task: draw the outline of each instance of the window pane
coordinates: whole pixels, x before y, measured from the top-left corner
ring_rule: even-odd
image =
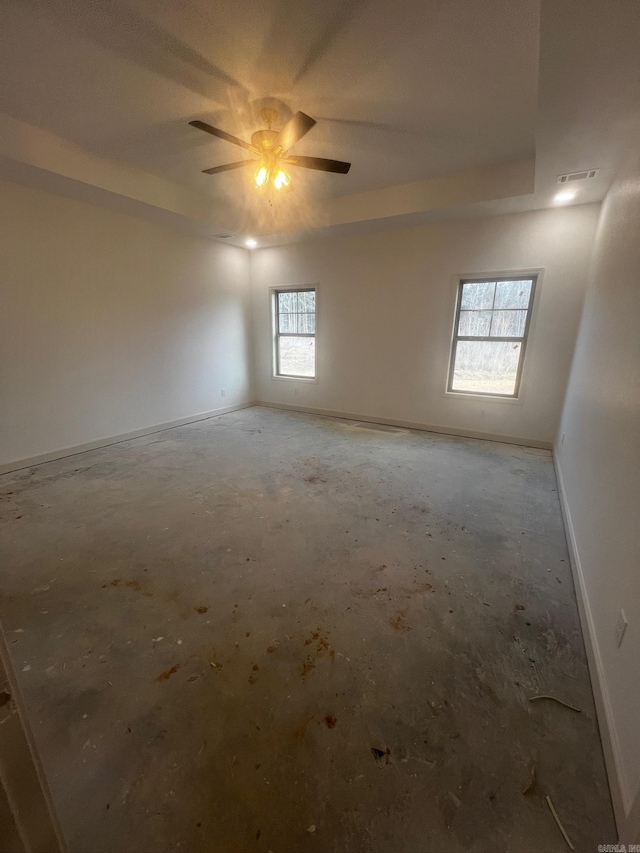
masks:
[[[301,314],[297,315],[298,321],[298,325],[297,332],[305,334],[315,334],[315,314],[310,313],[308,314]]]
[[[279,357],[278,374],[283,375],[289,375],[309,377],[315,377],[315,338],[281,337],[279,341]]]
[[[282,334],[315,334],[315,314],[298,314],[288,313],[279,315],[279,332]]]
[[[493,312],[493,321],[491,327],[491,337],[522,337],[524,334],[526,321],[527,311],[523,310],[497,311]]]
[[[279,329],[280,333],[294,333],[297,331],[296,324],[296,319],[297,315],[289,313],[284,313],[279,315]]]
[[[471,283],[463,284],[461,304],[461,309],[488,309],[492,308],[494,296],[495,282]]]
[[[297,292],[282,292],[278,294],[278,309],[279,313],[284,313],[295,312],[297,309]]]
[[[532,284],[531,280],[507,281],[498,282],[496,292],[495,303],[494,307],[497,309],[514,308],[520,308],[525,309],[528,307]]]
[[[461,310],[460,314],[458,332],[459,336],[489,336],[491,324],[492,311],[467,311]]]
[[[315,292],[311,291],[301,292],[298,295],[298,311],[305,313],[306,312],[315,312]]]
[[[511,395],[515,393],[516,378],[522,344],[510,342],[458,341],[457,345],[452,390]]]

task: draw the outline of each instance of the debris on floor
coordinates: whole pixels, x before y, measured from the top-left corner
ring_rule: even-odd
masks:
[[[537,781],[536,769],[536,765],[532,764],[530,771],[530,779],[522,790],[522,794],[526,795],[530,793],[535,789]]]
[[[539,700],[550,700],[555,702],[577,713],[581,713],[581,709],[575,707],[561,700],[554,696],[548,695],[535,695],[537,696],[530,697],[529,700],[531,702]]]
[[[180,669],[180,664],[177,664],[172,667],[159,675],[156,679],[157,683],[158,682],[166,681]]]
[[[382,750],[378,748],[371,747],[371,752],[375,760],[378,762],[379,766],[384,766],[390,764],[390,749]]]
[[[406,633],[412,629],[407,625],[405,620],[406,620],[407,609],[403,610],[398,610],[395,618],[389,620],[389,624],[399,633]]]
[[[572,851],[575,849],[564,828],[558,816],[550,797],[547,795],[545,798],[554,818],[556,823],[564,838],[568,846]]]

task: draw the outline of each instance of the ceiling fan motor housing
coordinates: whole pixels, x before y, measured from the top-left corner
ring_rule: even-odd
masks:
[[[260,116],[263,122],[271,129],[272,125],[276,124],[278,117],[278,110],[271,108],[264,108],[260,110]]]
[[[267,151],[271,150],[275,147],[275,143],[278,136],[278,132],[270,129],[257,130],[252,134],[251,141],[252,145],[260,150]]]

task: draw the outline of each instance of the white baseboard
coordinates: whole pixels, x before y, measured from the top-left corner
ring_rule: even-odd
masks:
[[[552,442],[502,435],[415,422],[405,421],[384,417],[384,418],[341,411],[262,401],[257,401],[255,405],[271,408],[332,417],[369,423],[373,423],[455,436],[473,438],[549,450],[553,448]]]
[[[27,458],[23,458],[0,464],[0,475],[35,465],[52,461],[114,444],[131,439],[140,437],[176,427],[247,408],[257,405],[252,401],[196,414],[187,417],[145,427],[137,430],[110,436],[73,446],[59,449]]]
[[[625,783],[620,756],[620,747],[617,739],[610,699],[608,694],[600,652],[580,559],[579,551],[565,489],[561,468],[554,448],[553,456],[561,507],[567,538],[571,567],[596,708],[605,761],[620,844],[638,843],[640,826],[640,797],[634,803]]]
[[[259,406],[326,416],[438,433],[507,443],[544,449],[552,450],[552,443],[531,439],[523,439],[511,436],[500,435],[386,418],[382,418],[339,411],[259,401],[251,401],[244,403],[213,410],[115,435],[105,437],[77,445],[61,448],[45,453],[0,463],[0,475],[35,465],[52,461],[168,429],[254,406]]]

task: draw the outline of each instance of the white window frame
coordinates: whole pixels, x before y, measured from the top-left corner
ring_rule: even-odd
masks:
[[[318,297],[319,287],[317,283],[309,284],[283,285],[269,287],[269,309],[271,314],[272,336],[272,372],[271,379],[288,382],[298,382],[312,384],[317,383],[318,371]],[[315,292],[315,334],[290,335],[279,332],[278,323],[277,296],[280,292]],[[314,377],[283,374],[278,374],[278,352],[279,340],[280,336],[311,337],[315,338],[314,359]]]
[[[505,402],[518,402],[521,398],[523,376],[525,369],[525,357],[534,319],[542,277],[543,269],[530,270],[504,271],[496,274],[484,273],[476,275],[470,274],[456,277],[456,292],[453,328],[449,351],[449,360],[445,396],[467,399],[475,397],[485,400],[493,400]],[[521,337],[464,336],[458,334],[463,288],[464,284],[506,281],[518,281],[516,280],[533,281],[527,309],[527,316],[524,332]],[[521,343],[520,353],[515,385],[513,394],[502,394],[495,392],[485,392],[477,390],[464,390],[452,389],[458,340],[487,341],[491,342],[510,341]]]

